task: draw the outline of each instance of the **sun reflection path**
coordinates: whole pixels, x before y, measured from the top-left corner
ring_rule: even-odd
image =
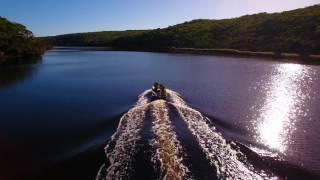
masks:
[[[303,106],[303,101],[306,100],[302,90],[303,82],[308,73],[306,67],[298,64],[281,64],[275,68],[275,70],[272,75],[270,83],[264,83],[263,85],[267,92],[265,100],[261,108],[258,113],[259,113],[257,120],[256,130],[258,137],[257,136],[258,141],[266,145],[272,149],[278,150],[279,152],[283,153],[286,151],[287,147],[290,142],[290,137],[291,133],[295,130],[295,121]]]

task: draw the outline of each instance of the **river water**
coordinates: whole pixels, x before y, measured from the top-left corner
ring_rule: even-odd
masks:
[[[137,179],[141,178],[164,179],[245,179],[276,178],[283,179],[320,178],[320,136],[318,132],[320,125],[320,66],[304,65],[265,59],[197,55],[117,51],[100,51],[72,48],[56,48],[47,52],[38,64],[0,67],[0,167],[4,173],[0,174],[0,179],[87,179],[122,178]],[[149,90],[155,80],[170,88],[168,101],[150,101]]]

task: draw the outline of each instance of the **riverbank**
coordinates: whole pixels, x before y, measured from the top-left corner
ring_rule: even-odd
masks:
[[[289,60],[293,62],[301,63],[316,64],[320,64],[320,55],[303,55],[296,53],[279,53],[273,52],[253,51],[244,51],[233,49],[207,49],[187,48],[177,48],[173,47],[168,49],[169,52],[176,53],[196,54],[205,55],[225,55],[249,57],[256,57],[271,58],[275,60],[280,60],[278,59],[285,60]]]
[[[109,46],[108,50],[125,51],[132,51],[153,52],[174,53],[189,54],[204,55],[225,56],[229,56],[259,58],[266,58],[270,60],[279,61],[284,62],[282,61],[288,62],[304,64],[316,65],[320,65],[320,54],[314,54],[306,55],[295,53],[279,53],[268,51],[245,51],[234,49],[221,49],[215,48],[217,49],[202,48],[204,49],[196,48],[178,48],[174,47],[164,48],[145,48],[141,49],[137,48],[110,48]]]
[[[115,47],[111,47],[77,46],[56,46],[55,49],[62,50],[68,50],[72,49],[81,50],[109,51],[127,51],[146,52],[150,52],[173,53],[190,54],[203,55],[226,56],[249,57],[262,58],[266,58],[270,60],[305,64],[320,65],[320,55],[303,55],[296,53],[281,53],[261,51],[244,51],[233,49],[212,49],[206,48],[202,49],[198,48],[178,48],[174,47],[166,48],[131,48]]]

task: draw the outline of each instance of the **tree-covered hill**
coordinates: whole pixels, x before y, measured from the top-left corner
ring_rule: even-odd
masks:
[[[41,39],[48,40],[53,44],[57,46],[114,46],[113,42],[117,39],[122,38],[129,38],[140,35],[148,31],[145,30],[130,30],[126,31],[104,31],[100,32],[80,33],[68,34],[50,37],[45,37]]]
[[[27,30],[25,26],[17,23],[13,23],[2,17],[0,17],[0,64],[5,63],[14,63],[17,61],[21,62],[31,58],[32,57],[36,57],[41,55],[46,49],[44,45],[37,39],[33,35],[31,31]]]
[[[291,52],[303,54],[320,54],[320,6],[316,5],[310,7],[279,13],[268,14],[264,13],[243,16],[238,18],[215,20],[195,20],[172,26],[165,28],[146,31],[99,32],[62,35],[47,38],[56,45],[68,45],[111,46],[119,48],[134,49],[164,49],[173,47],[180,48],[208,48],[231,49],[235,49],[247,51],[271,51],[279,53],[284,52]]]

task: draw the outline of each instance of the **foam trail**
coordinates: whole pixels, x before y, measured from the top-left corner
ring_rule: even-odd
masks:
[[[150,102],[151,94],[152,90],[151,89],[147,89],[149,90],[146,90],[142,93],[139,95],[138,100],[136,104],[136,106],[139,106],[148,104]]]
[[[192,133],[196,138],[199,144],[209,160],[211,164],[217,167],[217,173],[220,178],[241,179],[263,179],[253,172],[244,164],[240,161],[238,159],[239,152],[232,149],[230,145],[226,143],[226,140],[221,137],[221,135],[211,129],[207,124],[203,116],[199,113],[189,108],[181,107],[177,107],[179,113],[187,123],[188,127]]]
[[[100,168],[96,180],[111,179],[130,179],[134,172],[133,163],[140,163],[132,161],[136,158],[140,139],[143,133],[150,131],[150,135],[147,140],[151,146],[151,151],[150,164],[159,179],[193,179],[194,174],[188,169],[193,165],[186,162],[183,158],[188,156],[188,150],[184,149],[175,131],[175,127],[172,121],[175,119],[170,119],[169,111],[173,110],[177,110],[177,115],[186,125],[186,133],[190,133],[190,135],[194,137],[194,141],[190,142],[200,148],[208,161],[203,163],[209,163],[209,168],[212,167],[212,171],[216,171],[217,177],[212,177],[212,179],[276,179],[276,177],[269,177],[264,171],[258,170],[248,163],[244,154],[238,149],[236,144],[232,142],[228,142],[214,127],[209,126],[210,120],[199,112],[189,107],[179,94],[171,90],[167,90],[168,95],[166,100],[162,100],[150,101],[151,90],[146,90],[140,96],[135,106],[121,118],[118,128],[111,141],[105,148],[106,156],[110,162],[109,166],[104,165]],[[151,126],[144,126],[148,129],[143,129],[144,123],[148,120]],[[145,114],[148,112],[152,112],[150,117]],[[168,108],[170,103],[174,108]]]
[[[142,128],[143,122],[147,108],[145,104],[144,106],[139,106],[132,109],[121,118],[120,123],[116,132],[112,137],[111,143],[108,144],[105,148],[106,156],[110,162],[110,166],[105,170],[105,174],[103,176],[103,167],[98,174],[97,179],[103,178],[108,179],[129,179],[132,163],[132,158],[136,152],[137,141],[141,138],[139,134]],[[115,143],[114,148],[113,143]]]
[[[167,89],[168,99],[167,101],[170,103],[174,104],[175,105],[183,106],[187,106],[186,102],[181,98],[180,94],[176,92],[169,89]]]
[[[153,109],[152,107],[152,112],[155,119],[153,125],[152,130],[156,136],[156,138],[152,140],[151,144],[156,150],[155,156],[153,161],[160,161],[160,179],[172,179],[176,180],[189,179],[191,178],[186,176],[189,171],[188,169],[182,162],[182,148],[177,139],[176,135],[173,131],[172,125],[168,115],[168,109],[164,100],[159,100],[152,103]]]
[[[236,145],[232,143],[227,143],[225,138],[223,138],[221,134],[213,127],[209,127],[208,123],[209,119],[201,114],[201,113],[189,107],[177,93],[170,93],[171,104],[175,106],[178,112],[182,118],[186,123],[193,136],[195,136],[202,150],[206,155],[211,164],[216,167],[217,173],[219,178],[226,179],[259,179],[270,178],[265,176],[264,172],[259,172],[253,168],[250,164],[245,162],[246,157],[238,150],[231,147]]]

